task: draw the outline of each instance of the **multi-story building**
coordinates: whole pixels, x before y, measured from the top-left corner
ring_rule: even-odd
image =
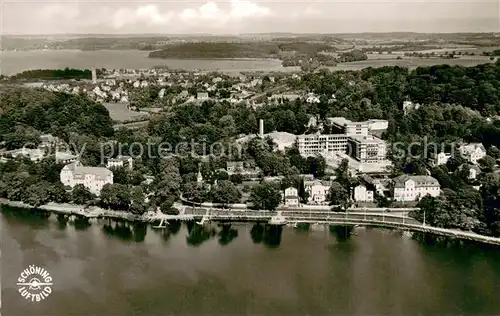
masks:
[[[434,178],[430,176],[417,176],[403,175],[394,179],[394,200],[399,201],[417,201],[427,195],[431,196],[436,197],[440,195],[440,185],[438,181]]]
[[[360,202],[373,202],[374,198],[374,191],[370,190],[367,189],[365,185],[361,184],[354,188],[354,200]]]
[[[80,162],[76,162],[67,165],[61,170],[60,177],[60,181],[64,184],[62,185],[73,187],[79,184],[84,185],[92,194],[99,195],[104,185],[113,183],[113,173],[109,169],[101,167],[87,167],[83,166]]]
[[[482,159],[483,158],[487,155],[486,150],[483,145],[484,144],[478,143],[470,143],[472,144],[464,145],[460,146],[459,149],[461,155],[470,162],[474,164],[477,164],[478,160]]]
[[[366,136],[360,135],[354,135],[349,137],[348,142],[348,154],[357,160],[362,163],[380,163],[386,161],[386,143],[382,140],[376,137],[370,135]]]
[[[372,119],[367,121],[368,125],[368,130],[371,131],[383,131],[388,129],[388,121],[386,120],[376,119]]]
[[[324,182],[317,180],[315,181],[305,181],[304,184],[305,190],[308,194],[308,203],[322,204],[326,202],[328,193],[329,193],[330,187],[329,183]]]
[[[290,207],[299,205],[299,200],[298,191],[297,189],[293,187],[288,187],[290,188],[285,189],[284,194],[284,202],[285,206],[290,206]]]
[[[349,136],[352,135],[368,135],[369,126],[369,122],[353,122],[349,120],[342,117],[335,117],[331,118],[326,118],[332,126],[337,132],[342,133]]]
[[[297,136],[297,143],[300,154],[305,156],[309,156],[318,154],[331,153],[346,153],[348,136],[343,134],[310,134],[306,135],[301,135]]]
[[[115,167],[127,167],[130,169],[134,168],[133,167],[133,159],[131,158],[133,157],[120,155],[115,158],[112,158],[108,159],[106,167],[108,168]]]
[[[451,157],[451,154],[450,154],[442,152],[436,155],[433,155],[433,161],[436,166],[443,165],[445,165]]]

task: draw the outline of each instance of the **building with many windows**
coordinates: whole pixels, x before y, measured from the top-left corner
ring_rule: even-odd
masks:
[[[113,173],[109,169],[101,167],[87,167],[83,166],[80,162],[74,162],[63,167],[60,174],[60,180],[63,185],[73,187],[79,184],[84,185],[92,194],[99,195],[104,185],[113,183]]]
[[[438,181],[434,178],[430,176],[417,176],[403,175],[394,179],[394,201],[417,201],[427,195],[431,196],[436,197],[440,195],[440,185]]]
[[[353,122],[349,120],[342,117],[334,117],[332,118],[327,118],[328,121],[337,132],[347,135],[368,135],[369,126],[369,122]]]
[[[374,191],[370,190],[368,190],[366,186],[362,184],[360,184],[354,188],[353,196],[355,201],[360,202],[373,202],[374,200]]]
[[[301,135],[297,136],[297,141],[298,149],[301,155],[308,156],[312,156],[318,154],[347,153],[347,144],[348,136],[343,134],[308,134],[306,135]]]
[[[382,140],[376,137],[369,135],[365,136],[361,135],[354,135],[349,137],[348,142],[348,154],[354,158],[358,161],[362,163],[380,163],[386,161],[386,143]]]
[[[115,158],[112,158],[108,159],[106,167],[108,168],[115,167],[127,167],[130,169],[134,168],[133,167],[133,159],[131,158],[133,157],[120,155]]]
[[[293,207],[294,206],[298,206],[299,204],[299,200],[298,191],[297,189],[293,187],[288,187],[290,188],[285,189],[284,194],[284,202],[285,206]]]
[[[317,180],[313,181],[305,181],[304,184],[305,191],[308,193],[308,203],[322,204],[326,202],[327,198],[330,188],[330,184],[326,182],[318,181],[320,180]]]

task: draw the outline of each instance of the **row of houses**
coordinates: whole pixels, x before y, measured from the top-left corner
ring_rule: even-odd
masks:
[[[386,190],[392,190],[391,194],[394,201],[401,202],[413,202],[418,201],[425,196],[428,195],[435,197],[439,196],[441,192],[441,187],[438,181],[434,178],[430,176],[421,176],[403,175],[391,180],[389,188],[384,185],[378,180],[374,180],[365,175],[360,179],[362,183],[354,187],[351,199],[356,202],[374,202],[376,194],[386,196]],[[308,196],[307,204],[327,204],[327,201],[330,188],[330,182],[316,180],[314,181],[305,181],[304,186]],[[300,202],[297,188],[291,187],[284,190],[283,198],[285,206],[293,207],[298,206]]]
[[[469,144],[464,144],[459,146],[458,150],[460,155],[470,163],[477,166],[479,160],[483,158],[488,154],[483,144],[479,143],[471,143]],[[451,153],[441,152],[433,156],[434,164],[437,165],[445,165],[452,156]]]

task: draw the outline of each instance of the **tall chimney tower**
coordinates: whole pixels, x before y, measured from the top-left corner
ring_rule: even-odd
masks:
[[[93,84],[96,84],[97,82],[97,78],[96,69],[94,68],[92,68],[92,80]]]
[[[265,120],[261,119],[259,121],[259,136],[262,137],[264,136],[264,121]]]

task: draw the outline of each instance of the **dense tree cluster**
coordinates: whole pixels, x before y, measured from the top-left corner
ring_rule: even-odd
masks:
[[[64,68],[66,69],[43,69],[31,70],[25,71],[9,77],[9,80],[18,80],[22,79],[33,80],[61,80],[78,79],[76,80],[85,79],[91,79],[92,75],[90,70],[86,70],[74,69]]]
[[[101,137],[108,137],[113,135],[112,122],[106,109],[103,105],[96,103],[81,95],[72,95],[47,91],[39,89],[16,88],[0,94],[0,141],[5,141],[7,148],[20,148],[25,143],[31,142],[36,144],[40,133],[49,133],[67,140],[72,132],[82,135]]]
[[[45,159],[38,163],[33,162],[28,159],[18,159],[0,164],[0,198],[5,198],[11,200],[24,202],[36,207],[51,202],[56,202],[63,203],[71,201],[80,204],[83,195],[78,192],[73,196],[67,192],[59,180],[59,176],[62,166],[58,165],[53,158]],[[92,195],[87,195],[86,201],[93,199]]]

